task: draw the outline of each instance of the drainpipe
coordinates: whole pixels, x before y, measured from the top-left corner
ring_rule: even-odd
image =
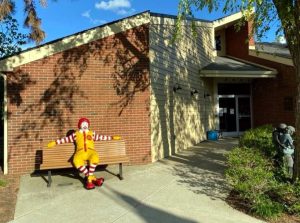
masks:
[[[4,81],[4,100],[4,110],[3,114],[4,128],[3,130],[4,134],[4,162],[3,171],[5,175],[8,174],[8,158],[7,135],[7,82],[6,84],[7,80],[6,75],[5,75],[1,73],[0,74]]]

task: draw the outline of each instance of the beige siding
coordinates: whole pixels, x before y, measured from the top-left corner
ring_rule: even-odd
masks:
[[[212,24],[204,22],[197,22],[197,38],[192,37],[190,24],[184,24],[181,41],[178,41],[174,44],[170,41],[172,37],[172,31],[174,28],[174,20],[170,18],[166,18],[155,16],[151,16],[150,31],[150,66],[151,88],[151,135],[152,157],[152,161],[168,156],[204,140],[206,136],[205,132],[209,129],[214,128],[212,101],[212,97],[204,98],[204,93],[210,93],[212,96],[213,83],[208,80],[202,80],[199,76],[199,70],[211,62],[213,55],[213,33]],[[173,88],[178,83],[182,89],[174,93]],[[191,89],[196,89],[199,93],[193,96],[191,94]]]

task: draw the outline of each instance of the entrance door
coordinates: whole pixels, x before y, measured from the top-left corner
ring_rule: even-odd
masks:
[[[219,121],[220,129],[223,133],[223,135],[228,136],[238,136],[243,132],[251,128],[251,103],[249,95],[219,95]]]
[[[218,84],[219,122],[219,128],[223,133],[224,136],[237,136],[246,130],[251,128],[251,87],[250,83],[220,83]]]
[[[226,132],[235,132],[237,131],[236,114],[236,106],[235,97],[233,96],[219,96],[219,116],[220,130]]]
[[[250,97],[248,96],[237,96],[237,100],[238,122],[238,131],[241,132],[245,131],[251,128],[251,109],[250,105],[251,105]]]

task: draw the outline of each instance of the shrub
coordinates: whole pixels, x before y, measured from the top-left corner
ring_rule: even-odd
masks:
[[[266,219],[272,218],[278,216],[283,212],[294,213],[299,213],[300,207],[300,186],[298,187],[287,182],[278,181],[284,179],[277,177],[279,173],[275,172],[281,170],[274,167],[273,158],[276,153],[276,149],[273,143],[272,134],[273,128],[269,124],[261,127],[247,131],[240,139],[239,143],[239,147],[234,148],[227,156],[227,163],[228,167],[225,173],[227,180],[234,190],[238,192],[240,198],[245,200],[249,204],[251,211],[257,215]]]
[[[281,185],[281,189],[282,189],[279,194],[278,192],[278,197],[280,197],[286,205],[287,211],[288,213],[293,214],[300,216],[300,181],[298,180],[292,184],[288,183],[282,183]]]
[[[252,195],[262,194],[271,189],[274,184],[274,181],[272,169],[272,164],[263,156],[259,150],[245,147],[237,147],[230,152],[227,157],[227,162],[228,168],[226,171],[226,178],[236,191],[240,193],[244,198],[250,199]]]
[[[299,201],[297,202],[296,202],[291,206],[290,211],[292,214],[296,214],[296,215],[300,216],[300,201]]]
[[[268,196],[264,196],[262,195],[256,197],[255,202],[252,206],[252,210],[256,215],[261,216],[268,219],[271,218],[273,218],[280,215],[283,211],[284,208],[282,204],[277,202],[272,201]]]
[[[255,148],[241,147],[236,147],[228,154],[227,159],[228,168],[226,171],[226,177],[228,181],[235,191],[239,193],[240,197],[244,199],[249,203],[251,207],[251,211],[257,215],[266,218],[271,218],[280,215],[284,209],[283,205],[276,201],[273,201],[269,195],[270,191],[274,191],[277,186],[272,169],[272,165],[271,161],[264,156],[260,150]]]
[[[250,148],[256,148],[263,152],[266,156],[270,158],[273,157],[276,153],[276,148],[274,144],[273,143],[272,135],[273,127],[270,125],[265,125],[257,128],[251,129],[245,132],[241,138],[240,137],[239,144],[240,146],[244,146]]]

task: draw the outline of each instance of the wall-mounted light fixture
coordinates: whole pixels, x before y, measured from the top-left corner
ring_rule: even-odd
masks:
[[[204,93],[204,98],[205,98],[212,96],[208,93]]]
[[[182,88],[178,83],[176,83],[173,88],[173,91],[176,92],[179,90],[183,89]]]
[[[192,96],[199,93],[196,89],[192,89],[191,92],[191,96]]]

